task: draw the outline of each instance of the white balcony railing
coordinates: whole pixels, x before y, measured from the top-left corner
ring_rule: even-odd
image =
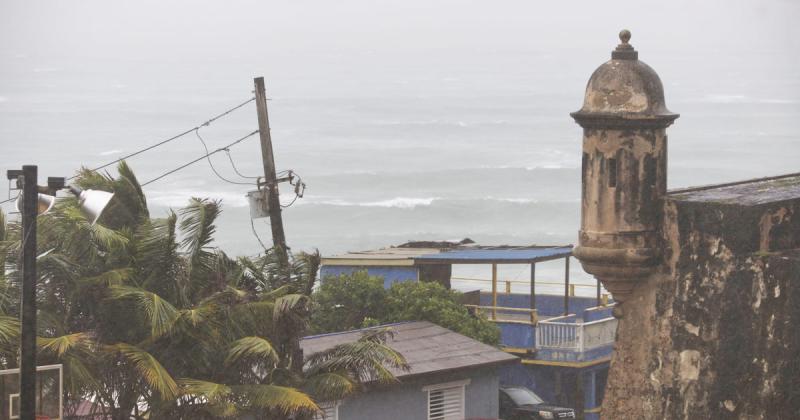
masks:
[[[569,350],[581,352],[613,343],[617,325],[617,318],[607,318],[585,323],[572,323],[563,321],[563,317],[539,321],[536,330],[536,348],[549,349]]]

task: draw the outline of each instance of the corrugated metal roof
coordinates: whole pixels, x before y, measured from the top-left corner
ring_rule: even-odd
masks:
[[[323,258],[322,265],[341,266],[412,266],[416,263],[421,264],[445,263],[456,264],[478,264],[497,263],[501,264],[524,263],[532,263],[567,257],[572,253],[572,245],[562,246],[499,246],[495,247],[474,245],[467,245],[451,249],[427,248],[403,248],[395,247],[342,254]]]
[[[422,255],[415,258],[416,262],[421,264],[430,263],[473,264],[497,263],[501,264],[506,263],[531,263],[567,257],[571,255],[573,246],[569,246],[555,247],[538,247],[534,248],[528,247],[488,249],[483,248],[450,250],[435,254]]]
[[[388,338],[387,344],[405,357],[410,367],[410,371],[392,369],[392,373],[399,378],[428,374],[465,368],[517,362],[518,358],[500,350],[427,321],[417,321],[383,326],[375,328],[391,327],[395,336]],[[305,337],[301,341],[301,347],[306,355],[330,349],[337,345],[356,341],[361,337],[363,332],[374,328]]]
[[[441,252],[436,248],[403,248],[393,247],[374,250],[355,252],[349,252],[344,254],[327,257],[322,258],[322,265],[374,265],[378,264],[383,265],[413,265],[413,259],[418,256]]]

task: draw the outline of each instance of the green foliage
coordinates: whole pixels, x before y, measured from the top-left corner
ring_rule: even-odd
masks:
[[[333,276],[325,278],[318,289],[313,295],[313,301],[312,324],[315,331],[320,333],[350,330],[367,326],[367,318],[374,320],[382,320],[385,316],[385,310],[386,292],[384,288],[382,278],[367,275],[366,271],[359,271],[349,275]]]
[[[460,302],[460,292],[449,290],[438,283],[428,282],[403,282],[394,284],[389,291],[386,302],[386,314],[383,322],[394,322],[416,320],[426,320],[482,342],[492,345],[499,345],[499,330],[494,324],[483,317],[471,315]]]
[[[499,342],[499,329],[484,317],[471,315],[460,302],[460,293],[446,288],[435,282],[407,282],[395,283],[388,291],[383,288],[383,281],[380,277],[368,276],[364,270],[352,274],[326,278],[312,297],[313,302],[312,325],[314,330],[319,333],[340,331],[396,322],[420,320],[428,321],[488,344],[496,346]]]
[[[98,224],[92,226],[80,215],[74,199],[61,199],[52,212],[39,218],[37,247],[46,254],[38,258],[38,364],[63,363],[67,416],[80,400],[94,400],[106,416],[117,419],[218,418],[306,418],[319,409],[315,401],[342,398],[358,390],[367,377],[390,380],[381,366],[405,366],[401,356],[383,344],[382,335],[303,360],[298,341],[308,331],[310,307],[309,293],[315,281],[320,259],[318,253],[294,255],[287,266],[272,251],[260,256],[232,259],[213,245],[216,220],[222,210],[218,201],[193,197],[186,207],[159,219],[150,219],[145,196],[132,170],[124,162],[118,167],[119,177],[82,170],[77,181],[78,185],[116,193]],[[19,222],[8,222],[0,211],[0,315],[0,369],[17,367],[19,342]]]

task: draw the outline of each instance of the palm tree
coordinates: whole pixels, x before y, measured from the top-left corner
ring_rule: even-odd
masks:
[[[73,199],[62,200],[52,213],[39,217],[39,227],[38,290],[40,363],[63,363],[68,412],[84,399],[91,399],[109,419],[180,418],[223,418],[248,414],[254,418],[306,418],[318,410],[317,401],[339,400],[359,390],[366,381],[394,381],[387,367],[405,368],[404,358],[385,345],[386,332],[371,333],[355,343],[304,358],[298,342],[308,328],[310,294],[319,265],[319,254],[299,254],[283,265],[273,252],[251,258],[232,258],[213,246],[215,221],[221,210],[220,201],[192,198],[186,207],[155,220],[148,212],[145,195],[132,170],[123,162],[118,167],[119,177],[82,170],[76,182],[82,187],[116,192],[99,224],[90,225],[82,218]],[[16,367],[19,335],[18,308],[19,273],[16,266],[19,247],[19,223],[8,223],[0,213],[0,261],[6,269],[0,272],[0,367]]]

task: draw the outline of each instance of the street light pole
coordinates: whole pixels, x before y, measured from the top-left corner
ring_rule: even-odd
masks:
[[[22,276],[20,311],[21,318],[20,379],[19,397],[20,403],[20,420],[36,420],[36,354],[37,350],[36,343],[37,330],[36,325],[36,295],[37,279],[36,268],[37,246],[37,215],[48,212],[54,205],[56,192],[65,188],[66,180],[62,177],[48,177],[47,187],[39,187],[38,182],[38,170],[36,165],[24,165],[21,170],[9,170],[7,174],[8,180],[16,180],[17,188],[22,190],[21,195],[17,202],[17,207],[21,214],[22,231],[21,256],[20,255]],[[95,224],[113,196],[113,193],[102,191],[84,190],[71,185],[69,189],[78,199],[78,203],[82,213],[86,216],[90,224]]]
[[[21,256],[22,263],[21,320],[20,391],[20,420],[35,420],[36,406],[35,396],[36,380],[36,283],[37,279],[36,266],[38,199],[38,175],[37,166],[31,165],[25,165],[22,169],[22,174],[18,179],[22,184],[22,204],[21,209],[22,233]]]

